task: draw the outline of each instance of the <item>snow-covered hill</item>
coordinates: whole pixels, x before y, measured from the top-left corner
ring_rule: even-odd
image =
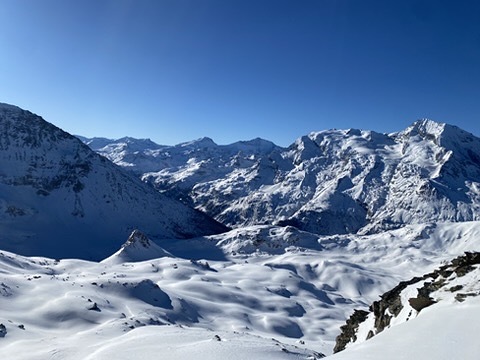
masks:
[[[392,288],[401,280],[433,271],[438,265],[466,251],[480,251],[480,223],[413,225],[381,234],[324,236],[303,233],[293,228],[258,226],[228,232],[224,234],[185,240],[163,240],[156,245],[137,230],[116,254],[98,263],[78,260],[53,260],[46,258],[29,258],[0,251],[0,323],[5,327],[5,336],[0,339],[3,355],[10,359],[103,359],[107,357],[155,359],[161,356],[167,359],[189,359],[195,354],[196,359],[243,359],[247,357],[267,359],[319,359],[322,355],[331,353],[341,326],[354,309],[365,309],[383,293]],[[473,360],[463,349],[457,349],[458,358]],[[395,326],[375,336],[365,344],[393,331]],[[474,306],[475,297],[467,296],[464,305]],[[422,318],[424,309],[417,318],[410,320],[409,325]],[[447,310],[439,303],[430,309]],[[157,257],[148,260],[148,249]],[[465,287],[462,292],[469,293],[471,289]],[[353,354],[350,347],[344,354]]]
[[[100,259],[112,253],[125,239],[133,228],[141,228],[152,237],[188,237],[216,233],[226,230],[222,226],[201,213],[163,195],[94,152],[77,139],[45,121],[39,116],[11,105],[0,104],[0,248],[26,255],[44,255],[52,257],[71,257],[93,259]]]
[[[221,146],[207,138],[175,146],[159,146],[148,140],[122,139],[118,140],[96,139],[84,139],[92,148],[121,166],[131,170],[145,181],[152,182],[158,189],[200,209],[226,225],[236,228],[248,225],[269,224],[293,225],[299,229],[319,234],[373,233],[410,224],[443,221],[467,221],[480,220],[480,139],[456,127],[427,120],[419,120],[403,131],[389,135],[357,130],[331,130],[312,133],[299,139],[286,150],[261,139]]]

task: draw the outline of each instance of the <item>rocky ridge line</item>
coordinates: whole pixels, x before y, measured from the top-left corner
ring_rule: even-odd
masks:
[[[480,295],[480,291],[471,292],[465,293],[460,291],[464,288],[464,285],[447,286],[454,280],[460,278],[471,272],[479,269],[480,259],[480,252],[466,252],[465,254],[454,259],[448,264],[440,267],[436,270],[420,277],[415,277],[407,281],[400,282],[397,286],[380,296],[380,300],[373,302],[368,311],[360,310],[355,311],[341,328],[341,332],[336,339],[336,344],[334,348],[334,353],[342,351],[350,344],[367,340],[390,327],[393,319],[399,316],[400,312],[407,306],[410,310],[405,322],[419,314],[423,309],[436,303],[438,301],[430,296],[432,293],[439,290],[447,291],[455,294],[455,301],[462,302],[468,297]],[[373,325],[366,333],[366,337],[363,339],[358,338],[359,330],[360,326],[366,322],[370,315],[374,318]],[[408,304],[402,302],[402,293],[411,285],[415,285],[417,292],[417,296],[408,297]]]

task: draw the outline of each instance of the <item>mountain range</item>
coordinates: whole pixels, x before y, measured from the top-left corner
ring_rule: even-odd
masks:
[[[268,141],[260,139],[219,146],[208,138],[172,146],[160,146],[147,139],[126,138],[113,140],[99,138],[83,139],[92,149],[154,186],[160,191],[202,211],[231,228],[263,224],[292,225],[302,230],[322,235],[354,233],[375,233],[411,224],[441,221],[472,221],[480,219],[480,139],[456,127],[424,119],[397,133],[387,134],[352,129],[315,132],[300,138],[287,148],[279,147]]]
[[[284,149],[262,138],[219,146],[208,137],[174,146],[159,145],[147,139],[124,138],[116,140],[72,136],[30,112],[11,105],[0,104],[0,346],[7,359],[158,359],[309,359],[361,359],[446,358],[476,359],[480,350],[475,337],[480,321],[480,197],[480,139],[454,126],[421,119],[401,132],[387,134],[352,129],[311,132]]]

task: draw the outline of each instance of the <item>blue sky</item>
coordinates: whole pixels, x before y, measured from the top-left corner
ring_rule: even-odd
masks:
[[[480,136],[480,2],[465,0],[454,1],[434,0],[169,0],[0,0],[0,101],[14,104],[33,111],[68,132],[86,136],[121,137],[126,135],[151,139],[162,144],[174,144],[208,135],[220,144],[261,137],[285,146],[308,132],[333,128],[357,128],[388,132],[401,130],[417,119],[426,117],[456,125]]]

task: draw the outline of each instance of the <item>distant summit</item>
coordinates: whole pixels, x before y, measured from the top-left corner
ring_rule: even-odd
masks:
[[[177,145],[177,147],[192,148],[210,148],[219,146],[210,138],[208,137],[203,137],[196,140],[191,141],[182,143]]]

